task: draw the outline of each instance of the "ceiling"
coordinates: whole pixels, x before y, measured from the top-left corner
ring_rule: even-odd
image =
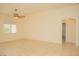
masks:
[[[65,7],[75,6],[79,6],[79,4],[75,3],[69,3],[71,4],[67,3],[0,3],[0,13],[14,13],[14,9],[17,8],[18,10],[18,12],[23,13],[28,13],[26,14],[31,13],[33,13],[47,10],[51,9],[55,9]]]

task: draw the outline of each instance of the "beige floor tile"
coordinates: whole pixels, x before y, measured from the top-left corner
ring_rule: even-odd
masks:
[[[24,39],[20,40],[12,41],[8,42],[0,43],[0,50],[1,54],[0,55],[4,55],[13,56],[58,56],[56,55],[61,56],[65,55],[70,56],[71,54],[71,56],[75,55],[74,56],[76,55],[79,56],[79,47],[77,47],[72,43],[66,43],[62,45],[54,43],[50,43],[42,41],[32,40],[27,40]]]

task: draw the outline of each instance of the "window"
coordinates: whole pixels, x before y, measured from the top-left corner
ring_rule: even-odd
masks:
[[[14,24],[4,24],[4,32],[7,33],[16,33],[16,25]]]

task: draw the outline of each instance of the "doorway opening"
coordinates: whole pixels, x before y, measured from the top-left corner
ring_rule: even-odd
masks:
[[[62,24],[62,43],[65,43],[66,39],[66,23],[64,21]]]
[[[69,19],[65,19],[62,23],[62,43],[74,43],[75,45],[76,37],[76,19],[72,18],[67,18]]]

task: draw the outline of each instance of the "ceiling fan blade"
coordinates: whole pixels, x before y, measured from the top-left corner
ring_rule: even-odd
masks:
[[[20,18],[26,17],[24,16],[17,16]]]

